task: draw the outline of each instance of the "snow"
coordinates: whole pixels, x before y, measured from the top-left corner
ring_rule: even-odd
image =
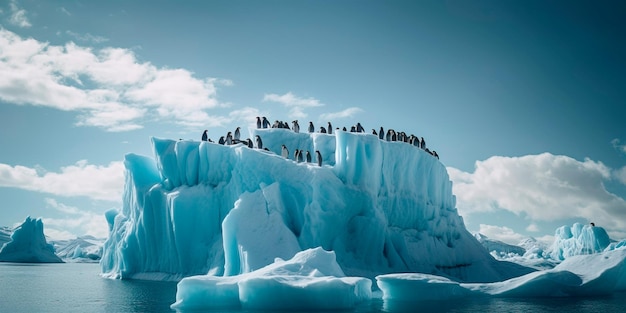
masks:
[[[238,308],[258,310],[349,309],[378,295],[386,302],[442,301],[473,296],[496,297],[552,297],[611,294],[626,287],[625,268],[626,251],[624,242],[611,242],[603,228],[578,224],[557,228],[554,244],[548,248],[532,238],[513,246],[468,233],[456,209],[456,202],[445,166],[428,152],[406,143],[384,141],[373,135],[338,131],[333,134],[297,133],[284,129],[251,129],[249,138],[261,137],[266,150],[248,147],[242,144],[224,145],[208,142],[151,138],[155,158],[131,154],[125,155],[126,179],[122,209],[104,213],[111,232],[103,247],[101,263],[102,275],[109,278],[179,280],[174,309],[202,309]],[[322,164],[293,161],[295,149],[322,153]],[[288,159],[280,156],[283,144],[291,153]]]
[[[105,239],[100,238],[96,238],[92,236],[83,236],[72,239],[64,240],[51,240],[56,252],[56,255],[63,259],[66,262],[99,262],[102,254],[102,249]]]
[[[0,250],[0,262],[35,263],[60,263],[64,262],[54,253],[54,247],[46,241],[43,230],[44,225],[41,219],[34,219],[28,216],[23,223],[14,230],[10,237],[10,241],[3,244]]]

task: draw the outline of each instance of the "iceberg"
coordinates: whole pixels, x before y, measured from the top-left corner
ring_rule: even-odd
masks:
[[[102,249],[105,239],[97,238],[90,236],[83,236],[72,239],[64,240],[52,240],[51,243],[55,248],[56,254],[58,256],[67,262],[99,262],[102,254]]]
[[[564,260],[571,256],[597,253],[603,251],[610,245],[611,241],[606,231],[601,227],[597,227],[594,225],[583,225],[579,223],[574,223],[572,227],[562,226],[555,231],[555,240],[551,248],[550,257],[556,260]]]
[[[10,241],[3,244],[0,250],[0,262],[35,263],[64,263],[55,253],[54,247],[46,241],[43,230],[44,225],[41,219],[34,219],[28,216],[23,223],[14,230],[10,236]]]
[[[338,131],[333,134],[315,133],[298,133],[285,129],[251,129],[250,138],[261,137],[265,149],[249,148],[246,144],[223,145],[205,141],[177,140],[151,138],[154,158],[132,154],[125,155],[126,178],[123,206],[121,212],[106,212],[111,232],[104,246],[101,262],[102,275],[109,278],[178,279],[194,275],[234,276],[255,271],[273,263],[276,258],[287,260],[302,251],[320,247],[335,254],[337,262],[347,276],[372,278],[384,273],[417,272],[441,276],[464,282],[499,281],[535,271],[513,263],[496,261],[466,229],[455,207],[456,202],[445,166],[428,151],[404,142],[388,142],[369,134]],[[322,164],[302,162],[280,156],[283,144],[290,150],[319,151],[323,159]]]

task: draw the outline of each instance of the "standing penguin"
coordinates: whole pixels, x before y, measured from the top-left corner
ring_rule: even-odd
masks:
[[[328,134],[332,134],[333,130],[332,132],[332,126],[331,122],[328,122],[328,129],[327,127],[328,131]]]
[[[224,145],[225,143],[225,141],[224,136],[220,136],[219,140],[218,141],[219,144]]]
[[[266,117],[262,117],[262,128],[269,128],[271,124],[270,125],[269,119],[268,121]]]
[[[310,152],[307,149],[306,154],[306,161],[307,163],[311,163],[312,159]]]
[[[228,145],[232,145],[233,141],[232,143],[232,133],[230,132],[228,132],[226,137],[225,144]]]
[[[295,120],[291,123],[293,123],[293,130],[295,133],[299,133],[300,128],[298,122],[298,120]]]
[[[240,127],[237,127],[234,133],[234,139],[238,141],[239,139],[240,141]]]
[[[360,123],[359,121],[356,126],[356,132],[363,133],[364,131],[364,129]]]
[[[203,134],[202,135],[202,141],[208,141],[208,130],[204,130]]]
[[[286,146],[283,144],[281,147],[281,155],[282,157],[287,159],[289,156],[289,152]]]
[[[298,162],[299,154],[302,152],[298,149],[296,149],[294,153],[294,161]]]
[[[300,163],[304,161],[304,154],[303,152],[305,151],[301,150],[300,150],[297,158],[297,162]]]
[[[312,121],[309,122],[308,132],[310,133],[314,133],[315,129]]]
[[[247,137],[246,142],[248,148],[253,148],[253,144],[251,139],[249,137],[248,139]]]
[[[372,133],[374,136],[378,136],[378,135],[375,129],[372,129]]]
[[[383,140],[384,138],[384,130],[382,126],[381,125],[378,135],[380,140]]]
[[[388,129],[386,135],[385,139],[387,140],[385,141],[391,141],[392,131],[391,129]]]
[[[426,148],[426,144],[424,139],[422,136],[420,142],[420,147],[421,149],[425,149]]]
[[[260,136],[258,135],[256,135],[255,138],[256,144],[258,149],[263,149],[263,144]]]
[[[320,152],[318,151],[320,150],[317,150],[315,151],[316,155],[316,159],[318,166],[322,167],[322,157]]]
[[[257,116],[256,119],[256,123],[257,129],[260,129],[262,127],[262,123],[260,117]]]

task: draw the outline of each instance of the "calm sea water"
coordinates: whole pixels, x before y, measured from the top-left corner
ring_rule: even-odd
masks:
[[[168,307],[175,301],[176,283],[168,282],[114,280],[104,279],[99,276],[100,267],[96,264],[67,263],[63,264],[28,264],[0,263],[0,312],[32,313],[37,312],[137,312],[145,313],[152,312],[174,312]],[[395,303],[384,303],[380,299],[361,305],[353,311],[357,313],[374,312],[473,312],[477,313],[494,312],[596,312],[609,313],[626,312],[626,293],[619,293],[608,297],[583,298],[515,299],[497,299],[489,298],[458,301],[447,301],[406,305]],[[231,310],[229,311],[209,311],[215,313],[251,313],[244,310]]]

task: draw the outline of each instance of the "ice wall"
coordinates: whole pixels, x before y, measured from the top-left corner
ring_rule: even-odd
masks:
[[[250,132],[251,137],[259,135],[268,151],[250,148],[241,144],[228,146],[207,142],[169,140],[152,138],[155,159],[131,154],[125,156],[126,178],[123,210],[117,214],[108,212],[111,233],[105,245],[101,263],[103,274],[108,277],[174,279],[195,274],[236,275],[259,269],[273,262],[274,258],[289,259],[302,250],[319,247],[335,252],[338,263],[347,275],[370,277],[383,273],[402,272],[422,272],[452,277],[461,281],[495,281],[530,271],[515,265],[496,262],[466,229],[455,207],[452,185],[444,166],[439,160],[423,150],[403,142],[385,142],[370,134],[341,132],[332,135],[315,133],[297,133],[284,129],[255,129]],[[321,152],[323,159],[321,168],[314,163],[298,163],[280,156],[282,144],[287,146],[292,157],[295,149]]]

